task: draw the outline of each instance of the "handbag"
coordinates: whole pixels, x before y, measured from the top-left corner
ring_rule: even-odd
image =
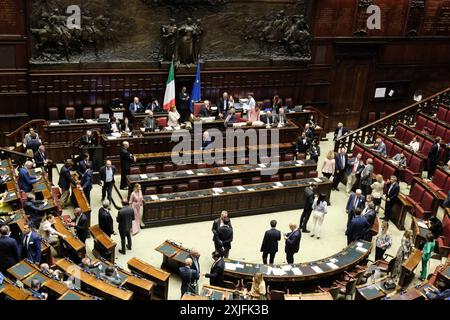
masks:
[[[392,278],[390,279],[389,279],[383,283],[383,285],[384,289],[389,290],[391,290],[395,288],[396,286],[396,284]]]

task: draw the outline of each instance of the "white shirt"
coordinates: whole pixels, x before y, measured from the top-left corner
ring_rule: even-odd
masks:
[[[409,144],[409,145],[414,152],[417,152],[419,150],[420,146],[418,141],[411,141]]]
[[[116,123],[112,123],[111,126],[111,130],[114,132],[118,132],[118,128]]]
[[[56,235],[57,233],[57,231],[53,228],[51,223],[47,220],[43,222],[41,226],[41,230],[44,232],[41,232],[42,236],[47,240],[51,237],[49,236]]]

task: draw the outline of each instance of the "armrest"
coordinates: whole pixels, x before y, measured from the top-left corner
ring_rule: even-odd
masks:
[[[347,286],[342,282],[337,280],[333,283],[336,285],[337,283],[337,286],[343,287]]]
[[[344,274],[351,278],[351,279],[355,279],[355,277],[346,271],[344,271]]]
[[[318,290],[316,291],[321,292],[325,292],[327,291],[322,288],[323,287],[317,286],[317,287]]]

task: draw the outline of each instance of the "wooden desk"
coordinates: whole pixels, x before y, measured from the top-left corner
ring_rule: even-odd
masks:
[[[169,270],[176,274],[178,274],[179,267],[184,266],[184,261],[190,255],[191,250],[184,247],[179,243],[174,242],[169,240],[165,240],[162,244],[158,246],[155,250],[163,255],[163,261],[161,265],[161,268]]]
[[[372,246],[371,242],[361,241],[355,241],[341,251],[329,257],[320,260],[289,265],[285,264],[271,266],[255,263],[251,263],[237,260],[225,259],[225,278],[234,282],[238,279],[242,279],[251,281],[255,273],[259,272],[263,273],[266,284],[270,284],[271,288],[276,288],[298,290],[303,292],[305,288],[312,288],[313,291],[321,281],[330,284],[342,273],[365,261],[370,253]]]
[[[125,270],[119,267],[117,269],[119,276],[122,280],[122,286],[129,290],[134,292],[134,299],[148,300],[152,298],[153,292],[155,285],[156,284],[151,281],[143,278]],[[114,264],[104,259],[93,261],[95,265],[97,262],[102,264],[102,270],[105,270],[107,266],[115,266]],[[100,271],[97,267],[91,270],[99,277],[100,275]]]
[[[74,264],[66,259],[61,259],[56,262],[56,266],[67,274],[73,276],[77,279],[81,281],[82,287],[83,287],[94,292],[100,296],[106,299],[131,300],[133,296],[133,292],[128,290],[117,287],[105,281],[98,279],[93,275],[89,274],[82,270],[79,266]]]
[[[55,230],[67,237],[64,239],[60,238],[60,241],[63,241],[67,250],[72,251],[73,255],[81,259],[85,256],[86,252],[86,248],[84,243],[73,234],[70,230],[66,228],[60,216],[55,217],[55,222],[54,226]]]
[[[166,272],[151,265],[138,258],[134,257],[127,262],[129,270],[144,277],[145,278],[151,280],[155,284],[154,289],[154,298],[166,300],[168,299],[168,293],[170,273]]]
[[[316,192],[326,194],[328,203],[331,191],[331,182],[327,179],[322,177],[297,180],[291,180],[276,182],[268,182],[256,184],[199,190],[156,195],[144,196],[144,205],[143,222],[148,227],[211,220],[215,218],[218,212],[226,210],[234,217],[290,210],[302,208],[304,204],[304,189],[312,183],[317,183],[318,187]]]
[[[225,186],[231,186],[233,179],[242,179],[242,185],[251,184],[252,177],[261,177],[263,181],[270,181],[270,175],[264,175],[264,171],[267,171],[271,164],[244,164],[242,165],[233,165],[218,167],[198,169],[182,170],[166,172],[152,173],[131,175],[127,175],[127,183],[129,186],[129,194],[131,194],[134,184],[139,183],[144,191],[146,187],[155,186],[159,194],[163,185],[176,185],[182,183],[188,183],[189,180],[194,179],[199,180],[199,189],[213,188],[213,182],[217,180],[223,181]],[[286,161],[279,162],[277,174],[281,176],[286,173],[291,173],[295,180],[295,174],[299,172],[303,173],[304,177],[308,177],[309,172],[317,170],[317,163],[313,160],[309,160]]]
[[[92,235],[94,242],[94,248],[92,251],[95,257],[97,258],[101,257],[113,263],[115,262],[115,253],[116,243],[110,238],[100,229],[98,225],[94,225],[89,228],[90,234]]]
[[[426,222],[413,216],[411,216],[411,229],[413,232],[414,243],[414,247],[418,249],[422,249],[424,244],[425,244],[427,237],[431,232],[426,224]]]
[[[422,251],[415,248],[407,260],[403,263],[399,281],[399,285],[403,288],[407,286],[410,282],[414,276],[414,271],[415,269],[421,261]]]
[[[388,295],[398,291],[401,288],[397,285],[392,289],[389,290],[384,287],[384,283],[387,282],[388,278],[387,276],[378,279],[373,283],[370,282],[362,285],[357,286],[356,289],[355,300],[364,300],[368,301],[375,300],[380,300]]]
[[[442,281],[448,286],[450,286],[450,262],[447,262],[446,266],[440,271],[439,272],[437,277],[437,281],[443,280]]]
[[[209,300],[208,297],[206,297],[198,295],[186,294],[186,293],[182,296],[181,300],[194,301],[200,301]]]
[[[232,300],[233,292],[236,290],[227,289],[225,288],[208,285],[203,285],[202,290],[201,288],[200,296],[206,297],[210,300]]]
[[[27,300],[29,299],[34,300],[30,291],[18,287],[13,284],[9,279],[5,279],[1,285],[0,283],[0,297],[5,297],[10,300]]]
[[[333,300],[333,299],[332,295],[328,292],[321,292],[319,293],[299,294],[285,294],[284,297],[285,300]]]
[[[96,298],[91,296],[87,294],[82,294],[78,292],[73,290],[69,290],[56,300],[69,300],[73,301],[74,300],[96,300]]]

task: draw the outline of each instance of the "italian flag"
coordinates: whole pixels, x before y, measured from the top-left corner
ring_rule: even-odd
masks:
[[[174,70],[174,66],[172,61],[170,68],[168,78],[166,84],[166,89],[164,97],[163,109],[165,110],[169,110],[171,106],[175,106],[176,102],[175,101],[175,89]]]

